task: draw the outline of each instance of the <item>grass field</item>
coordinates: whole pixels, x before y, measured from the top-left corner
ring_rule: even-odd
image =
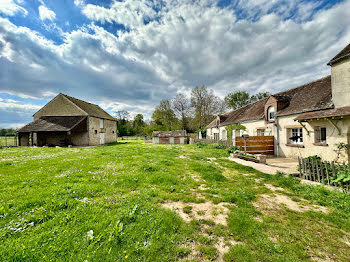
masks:
[[[0,146],[14,146],[16,145],[16,141],[15,139],[17,138],[13,137],[10,137],[0,136]]]
[[[174,261],[179,260],[208,261],[212,260],[237,261],[350,261],[350,196],[341,192],[333,192],[322,188],[301,184],[297,179],[263,174],[225,159],[229,154],[223,149],[217,149],[213,146],[179,145],[154,145],[137,142],[126,142],[103,147],[85,148],[0,148],[0,261]]]

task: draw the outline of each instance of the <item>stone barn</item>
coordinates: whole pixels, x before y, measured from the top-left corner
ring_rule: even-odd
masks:
[[[117,141],[117,132],[116,119],[110,115],[97,105],[86,102],[60,93],[52,100],[37,112],[33,116],[35,120],[18,130],[19,146],[81,146],[100,145]]]
[[[188,142],[188,138],[187,134],[185,130],[179,130],[175,131],[154,131],[152,135],[153,139],[153,144],[187,144]]]

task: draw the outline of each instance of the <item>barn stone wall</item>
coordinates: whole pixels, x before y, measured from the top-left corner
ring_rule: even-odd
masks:
[[[87,113],[86,113],[75,105],[62,95],[58,95],[46,105],[36,113],[34,115],[34,120],[36,120],[43,116],[74,116],[87,115]]]
[[[99,145],[100,143],[100,133],[104,133],[105,135],[105,143],[109,143],[116,142],[117,140],[117,134],[116,121],[104,119],[103,118],[104,128],[100,128],[100,118],[94,117],[89,117],[88,124],[88,130],[89,130],[88,134],[89,140],[89,145]]]

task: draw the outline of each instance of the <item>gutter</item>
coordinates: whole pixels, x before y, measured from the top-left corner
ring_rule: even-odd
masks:
[[[346,54],[348,55],[345,55],[334,60],[331,60],[327,65],[331,66],[343,59],[349,57],[350,57],[350,54]]]

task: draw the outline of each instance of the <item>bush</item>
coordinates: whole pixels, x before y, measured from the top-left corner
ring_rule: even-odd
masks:
[[[196,146],[199,148],[202,148],[207,146],[207,144],[202,142],[196,142]]]
[[[228,153],[233,153],[237,151],[240,151],[240,148],[237,146],[232,146],[228,149]]]
[[[214,147],[217,149],[226,149],[226,146],[222,144],[219,144]]]

